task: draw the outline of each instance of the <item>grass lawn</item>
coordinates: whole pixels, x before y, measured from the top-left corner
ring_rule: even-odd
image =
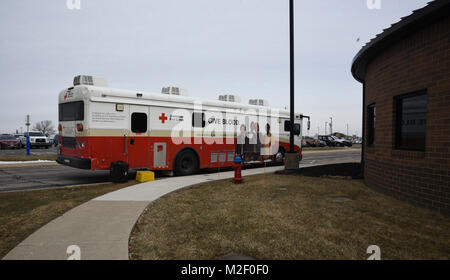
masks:
[[[368,259],[366,251],[369,245],[379,245],[382,259],[450,259],[450,218],[433,211],[416,207],[379,193],[365,186],[361,180],[354,180],[306,177],[291,175],[271,175],[246,177],[243,185],[234,185],[228,180],[205,183],[169,194],[150,204],[136,224],[131,235],[129,246],[133,259],[215,259],[232,253],[245,255],[258,259]],[[344,197],[350,199],[343,202],[332,200],[337,197]]]
[[[77,187],[56,188],[50,189],[10,192],[0,193],[0,259],[3,257],[12,249],[32,233],[44,225],[71,209],[100,195],[131,185],[136,184],[136,181],[129,181],[128,183],[120,184],[106,184]]]
[[[41,154],[43,155],[35,154],[31,154],[30,156],[22,155],[0,155],[0,161],[26,161],[45,160],[49,160],[56,161],[57,157],[57,155],[55,154]]]

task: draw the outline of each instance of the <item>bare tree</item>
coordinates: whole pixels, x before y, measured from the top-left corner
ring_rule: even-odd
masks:
[[[53,125],[51,120],[45,120],[43,121],[37,122],[33,127],[32,129],[36,131],[40,131],[45,135],[51,135],[55,133],[55,130],[54,125]]]

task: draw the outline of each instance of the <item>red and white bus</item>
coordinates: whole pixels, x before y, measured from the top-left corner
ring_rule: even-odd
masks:
[[[74,85],[59,92],[59,132],[58,163],[78,168],[96,170],[112,170],[110,174],[125,177],[130,169],[173,170],[176,175],[187,175],[203,168],[231,167],[236,155],[240,155],[246,164],[264,161],[283,162],[284,153],[289,150],[289,136],[290,124],[288,111],[269,108],[264,100],[249,100],[253,104],[257,103],[262,105],[241,104],[238,97],[230,95],[220,96],[220,100],[205,100],[189,97],[177,88],[163,88],[162,93],[152,93],[108,88],[103,79],[87,76],[77,76],[74,80]],[[302,125],[303,115],[295,113],[294,132],[295,149],[301,159]]]

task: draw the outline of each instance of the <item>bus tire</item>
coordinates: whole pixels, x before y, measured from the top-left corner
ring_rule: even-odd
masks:
[[[123,183],[128,181],[128,172],[129,166],[126,162],[118,161],[119,162],[115,162],[111,163],[110,172],[110,177],[113,183]]]
[[[199,164],[199,162],[197,156],[192,150],[187,149],[182,151],[176,156],[176,157],[173,164],[174,166],[174,171],[175,175],[179,176],[183,176],[190,175],[196,172],[198,168]]]
[[[274,158],[274,162],[277,164],[283,164],[284,162],[285,155],[285,151],[284,147],[279,147],[279,149],[277,153],[275,154]]]

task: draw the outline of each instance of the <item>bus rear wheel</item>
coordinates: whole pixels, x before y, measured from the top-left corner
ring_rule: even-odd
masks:
[[[199,163],[197,157],[193,151],[189,150],[185,150],[178,154],[174,162],[174,169],[175,175],[179,176],[183,176],[190,175],[197,171]]]
[[[118,161],[119,162],[115,162],[111,163],[110,172],[110,176],[111,180],[115,183],[123,183],[128,181],[128,172],[129,166],[126,162]]]

